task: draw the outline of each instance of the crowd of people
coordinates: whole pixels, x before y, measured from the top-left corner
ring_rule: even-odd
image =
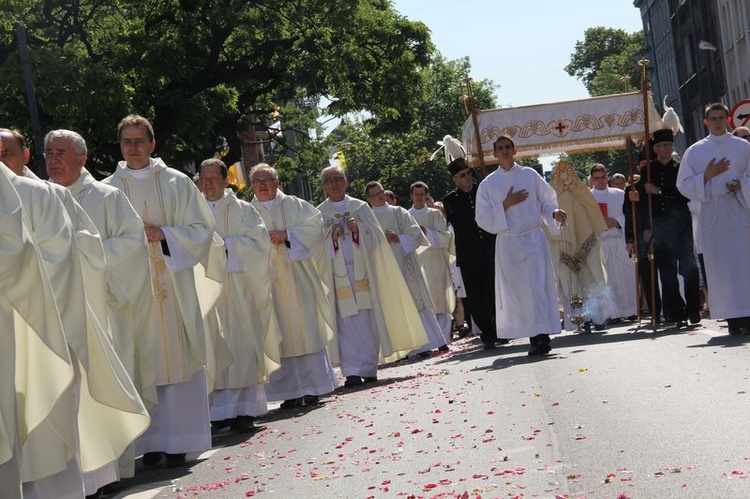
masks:
[[[116,130],[123,158],[111,176],[98,182],[86,168],[87,150],[84,138],[72,130],[51,130],[43,140],[48,181],[40,180],[26,165],[30,154],[22,133],[0,128],[0,248],[2,260],[0,313],[13,334],[0,337],[0,480],[5,498],[77,498],[101,494],[122,478],[133,476],[136,457],[147,467],[176,467],[211,447],[211,432],[226,428],[245,435],[256,431],[254,419],[267,413],[270,402],[279,402],[281,410],[315,405],[340,386],[338,368],[346,388],[376,383],[380,364],[448,351],[454,332],[463,337],[473,330],[487,350],[517,338],[530,338],[529,355],[547,355],[553,348],[550,336],[584,324],[587,330],[640,316],[642,294],[654,323],[697,324],[701,321],[701,281],[711,292],[711,316],[728,320],[729,334],[750,334],[750,263],[745,260],[750,241],[750,130],[743,128],[727,133],[728,108],[712,103],[705,111],[709,135],[676,158],[671,130],[656,131],[650,144],[653,160],[640,165],[640,179],[630,183],[600,164],[590,166],[590,189],[567,163],[559,162],[548,183],[535,169],[518,165],[513,137],[499,135],[492,147],[499,167],[479,183],[464,157],[454,158],[446,168],[456,187],[440,202],[433,202],[428,184],[417,180],[410,186],[411,209],[402,208],[378,180],[367,183],[362,199],[347,194],[347,173],[337,165],[324,168],[319,176],[326,199],[317,206],[281,191],[277,170],[262,162],[249,171],[252,201],[241,200],[229,187],[228,168],[219,158],[201,162],[196,182],[153,155],[156,145],[150,121],[136,114],[122,118]]]

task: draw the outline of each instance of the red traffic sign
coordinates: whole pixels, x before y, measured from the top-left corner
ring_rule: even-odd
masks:
[[[729,117],[729,122],[732,129],[734,129],[740,126],[749,126],[750,122],[750,98],[739,102],[731,109]]]

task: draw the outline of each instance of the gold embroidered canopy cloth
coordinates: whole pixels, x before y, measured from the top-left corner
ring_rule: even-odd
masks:
[[[513,138],[518,150],[517,157],[541,156],[566,152],[578,152],[608,149],[625,149],[628,136],[636,145],[644,141],[644,114],[643,93],[634,92],[577,100],[527,106],[482,110],[476,112],[483,156],[486,164],[493,164],[497,162],[492,153],[492,144],[499,135],[507,135]],[[480,164],[473,120],[471,115],[462,126],[462,141],[467,151],[467,160],[472,168]],[[662,121],[649,94],[647,101],[650,133],[663,127]]]

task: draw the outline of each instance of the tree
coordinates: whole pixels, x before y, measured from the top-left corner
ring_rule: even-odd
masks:
[[[14,20],[21,20],[27,25],[40,113],[44,129],[63,127],[81,131],[90,146],[90,161],[103,169],[112,169],[112,161],[120,156],[113,131],[119,118],[133,111],[152,119],[157,136],[157,152],[175,166],[186,165],[212,155],[226,139],[231,147],[229,162],[238,159],[237,124],[248,111],[270,112],[279,103],[326,96],[332,100],[326,112],[336,115],[365,111],[377,118],[378,127],[406,130],[416,116],[412,103],[422,92],[420,70],[429,63],[432,46],[426,25],[399,16],[388,0],[254,0],[226,0],[220,3],[213,0],[62,0],[55,2],[39,0],[0,0],[4,15],[0,21],[0,88],[4,96],[0,109],[3,124],[29,130],[17,46],[12,34]]]
[[[441,152],[431,161],[430,156],[438,148],[437,141],[448,135],[460,138],[462,125],[465,121],[463,105],[460,98],[466,91],[464,80],[470,72],[469,59],[447,60],[440,54],[435,54],[431,64],[420,72],[422,95],[410,104],[415,117],[410,130],[385,132],[378,118],[362,118],[343,125],[329,137],[328,143],[344,152],[351,195],[359,197],[363,196],[364,185],[371,180],[378,180],[388,189],[393,190],[401,204],[408,205],[409,186],[416,180],[422,180],[429,185],[433,198],[438,200],[455,187],[451,181]],[[490,81],[485,80],[473,83],[473,92],[478,108],[496,107],[494,93],[496,86]],[[318,185],[317,198],[323,198]]]
[[[585,31],[583,41],[577,41],[570,62],[565,68],[566,72],[582,81],[591,96],[611,95],[624,92],[622,78],[627,78],[628,91],[640,90],[641,70],[637,64],[638,56],[645,51],[645,41],[643,31],[632,33],[619,29],[600,27],[592,27]],[[592,163],[601,163],[607,166],[609,173],[627,173],[628,169],[627,153],[623,151],[598,151],[585,153],[575,153],[567,155],[565,159],[572,162],[576,170],[588,174]]]
[[[620,93],[624,90],[621,80],[623,76],[628,77],[628,83],[631,90],[636,90],[640,88],[641,71],[636,64],[638,55],[645,51],[645,41],[643,31],[632,33],[619,29],[600,27],[592,27],[585,31],[583,41],[577,41],[569,64],[564,69],[570,75],[576,77],[582,81],[590,95],[595,96]]]

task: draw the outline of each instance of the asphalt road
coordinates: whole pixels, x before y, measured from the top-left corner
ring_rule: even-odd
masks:
[[[135,476],[115,498],[146,499],[154,497],[297,498],[437,497],[484,498],[532,497],[611,498],[750,498],[750,338],[727,336],[725,324],[705,320],[702,327],[685,330],[661,329],[654,333],[646,323],[610,327],[606,332],[583,335],[568,333],[552,338],[553,352],[547,357],[528,357],[528,340],[519,340],[493,351],[482,351],[478,337],[454,342],[450,353],[417,362],[407,361],[381,369],[378,383],[359,390],[340,389],[317,407],[292,411],[272,410],[264,420],[265,430],[246,438],[224,431],[214,435],[214,448],[187,467],[174,470],[138,468]]]

